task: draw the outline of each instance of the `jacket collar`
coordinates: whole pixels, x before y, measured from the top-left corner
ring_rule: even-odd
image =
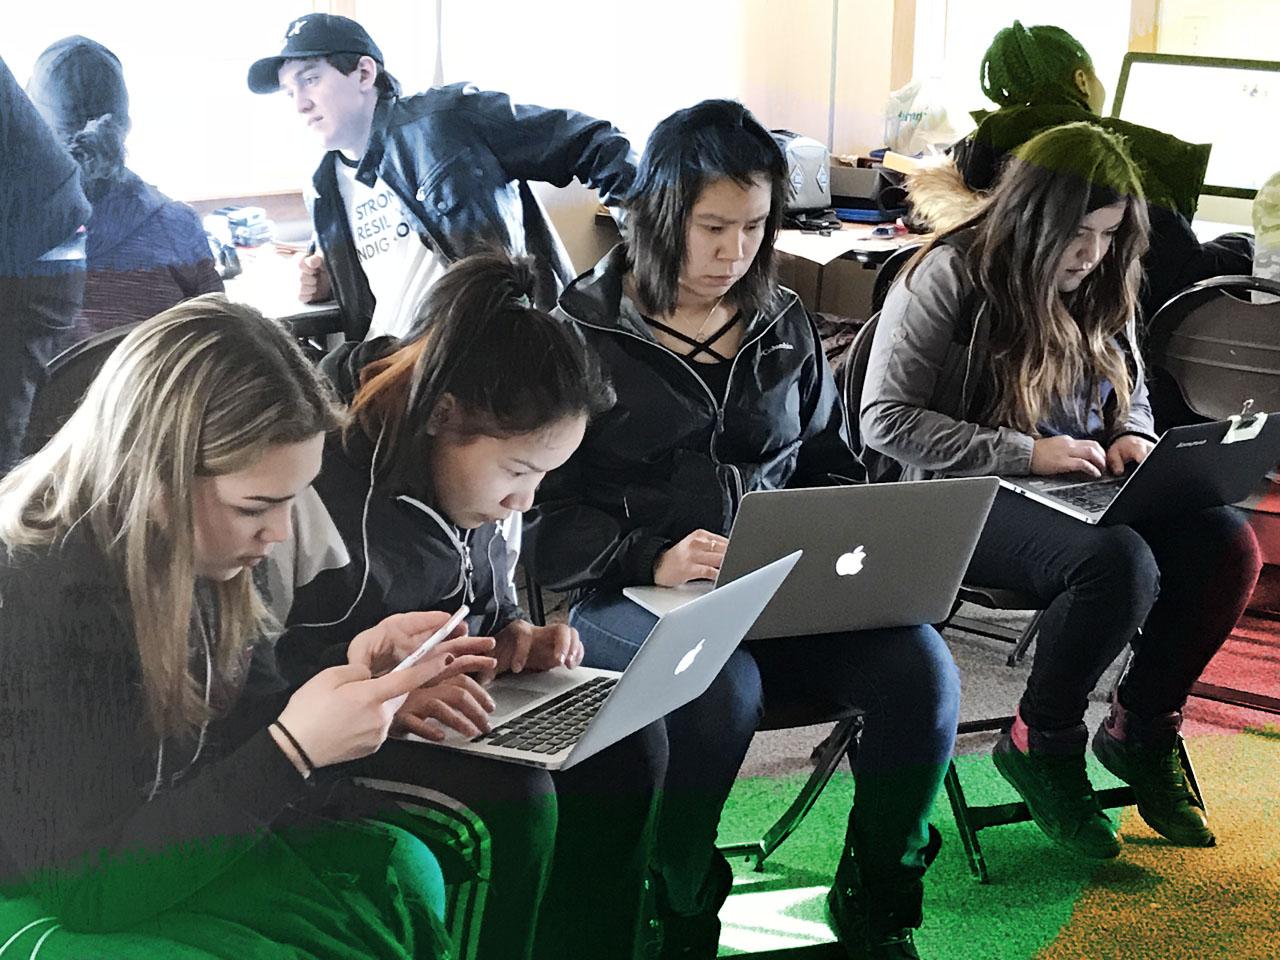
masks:
[[[568,286],[560,298],[560,309],[572,319],[594,327],[613,330],[657,342],[637,305],[623,290],[623,280],[629,268],[627,251],[624,243],[619,243],[606,254],[589,273],[581,275]],[[784,289],[765,310],[759,311],[748,320],[743,339],[744,343],[778,319],[794,303],[795,295]]]
[[[399,98],[381,98],[376,104],[371,127],[369,141],[357,167],[355,179],[370,188],[377,178],[385,151],[386,132],[389,126],[392,104]],[[312,177],[312,184],[316,193],[321,196],[337,190],[336,164],[341,162],[335,149],[325,153]]]
[[[356,179],[366,186],[372,186],[377,177],[377,173],[381,165],[385,149],[386,135],[389,125],[391,108],[397,98],[385,97],[377,101],[371,125],[369,140],[356,172]]]

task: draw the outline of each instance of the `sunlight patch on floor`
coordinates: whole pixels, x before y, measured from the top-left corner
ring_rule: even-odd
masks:
[[[735,891],[720,911],[722,929],[720,942],[722,955],[727,950],[749,952],[773,950],[831,942],[833,938],[825,923],[800,918],[797,914],[821,914],[821,903],[829,888],[816,886],[783,890],[749,892],[753,878],[739,878],[735,884]]]

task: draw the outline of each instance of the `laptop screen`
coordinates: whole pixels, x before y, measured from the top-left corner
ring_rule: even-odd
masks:
[[[1202,193],[1251,199],[1264,182],[1280,168],[1280,62],[1244,60],[1131,52],[1125,55],[1112,111],[1114,117],[1164,131],[1188,142],[1213,144]]]

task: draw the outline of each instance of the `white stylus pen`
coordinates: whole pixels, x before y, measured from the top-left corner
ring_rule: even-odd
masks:
[[[398,663],[390,672],[395,672],[410,668],[417,663],[444,640],[469,612],[469,607],[464,603],[444,624],[425,639],[420,646]]]

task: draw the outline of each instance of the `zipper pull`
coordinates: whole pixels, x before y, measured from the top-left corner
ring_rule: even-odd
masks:
[[[472,531],[468,530],[461,540],[463,549],[464,569],[464,595],[467,603],[470,604],[474,602],[475,593],[473,585],[473,577],[474,569],[470,545],[470,539]]]

